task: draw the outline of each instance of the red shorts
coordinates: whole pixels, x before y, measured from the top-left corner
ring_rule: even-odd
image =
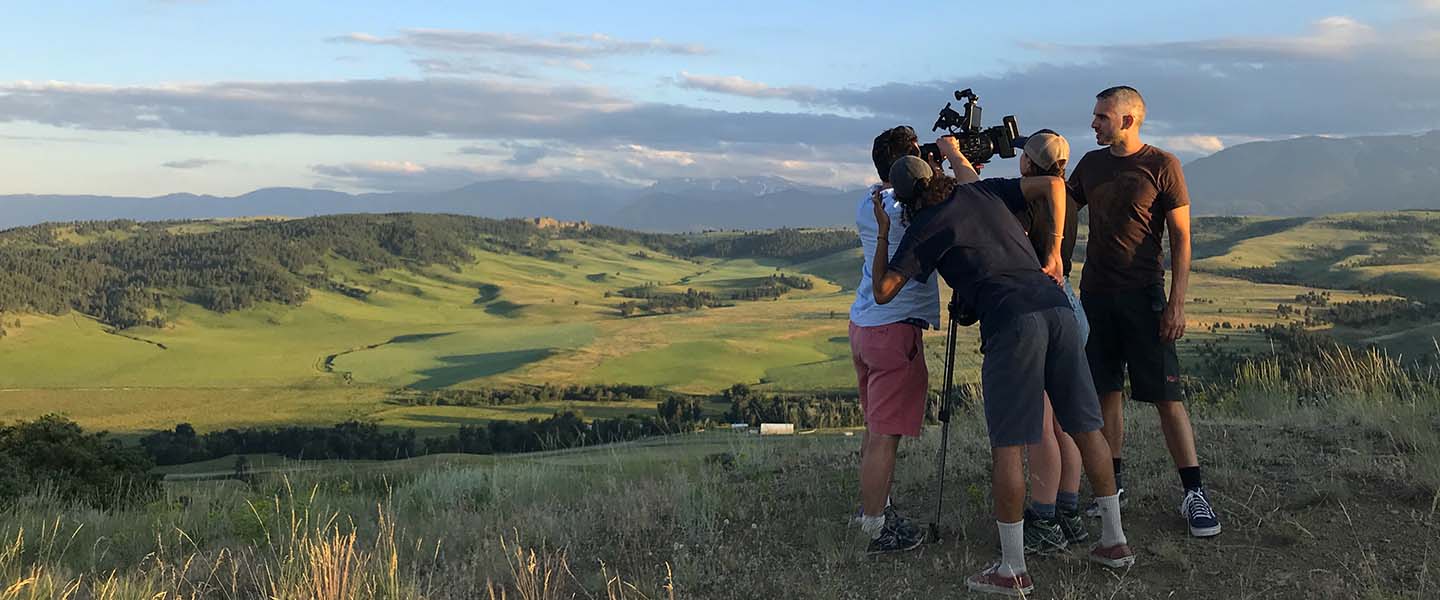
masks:
[[[884,435],[902,435],[915,437],[920,435],[924,416],[929,380],[923,349],[921,328],[910,324],[900,323],[871,327],[860,326],[851,322],[849,328],[852,356],[858,377],[860,401],[869,433]]]

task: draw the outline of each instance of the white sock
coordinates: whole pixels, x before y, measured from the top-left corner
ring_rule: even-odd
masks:
[[[1119,494],[1095,498],[1101,514],[1102,528],[1100,543],[1101,547],[1109,547],[1120,544],[1126,544],[1127,540],[1123,532],[1119,500]]]
[[[1024,520],[1013,523],[997,522],[1001,542],[1002,558],[998,573],[1012,577],[1027,572],[1024,553]]]
[[[860,527],[863,533],[867,535],[869,539],[875,539],[879,537],[885,523],[885,518],[883,514],[878,516],[863,515],[859,520]]]

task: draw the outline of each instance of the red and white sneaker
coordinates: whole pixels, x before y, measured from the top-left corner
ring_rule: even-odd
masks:
[[[1025,597],[1033,592],[1033,584],[1027,572],[1016,575],[1007,575],[1000,573],[1001,564],[998,562],[983,571],[966,579],[967,589],[974,592],[994,594],[1015,597]]]
[[[1089,554],[1089,560],[1111,568],[1125,568],[1135,565],[1135,555],[1126,543],[1107,547],[1102,547],[1097,544],[1091,550]]]

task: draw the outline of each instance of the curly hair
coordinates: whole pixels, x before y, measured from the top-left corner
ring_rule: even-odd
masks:
[[[919,154],[916,144],[918,138],[911,127],[902,125],[885,131],[875,138],[872,147],[872,160],[881,181],[889,184],[889,171],[892,164],[902,156]]]
[[[902,203],[904,210],[902,220],[908,227],[914,215],[923,209],[946,201],[959,183],[957,180],[938,171],[937,173],[923,182],[920,194],[909,201]]]

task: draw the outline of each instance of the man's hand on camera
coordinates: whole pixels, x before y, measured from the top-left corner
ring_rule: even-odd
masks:
[[[941,153],[952,165],[960,163],[968,164],[968,160],[961,151],[958,140],[952,135],[945,135],[939,137],[935,142]]]
[[[979,172],[961,152],[958,139],[951,135],[945,135],[937,139],[936,143],[941,153],[950,164],[955,177],[962,184],[975,182],[979,180]]]
[[[883,202],[883,188],[877,188],[872,194],[871,200],[878,228],[878,238],[887,241],[890,227],[890,219]]]

